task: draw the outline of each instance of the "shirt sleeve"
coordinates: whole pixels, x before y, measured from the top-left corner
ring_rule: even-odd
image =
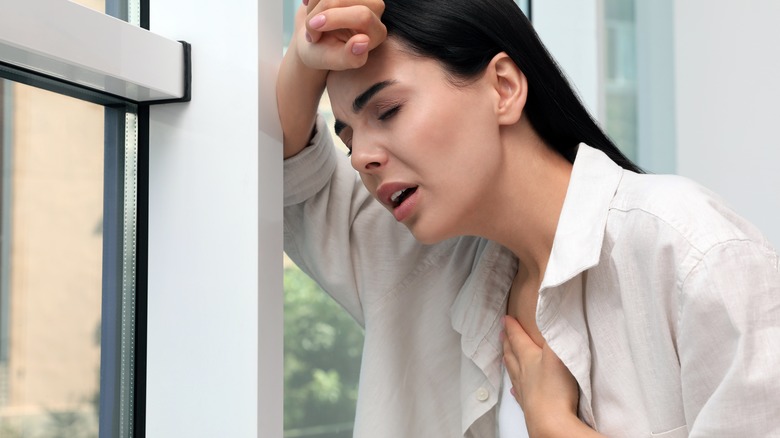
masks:
[[[350,313],[361,325],[365,324],[366,305],[377,301],[397,287],[434,248],[418,243],[404,226],[396,222],[392,215],[370,195],[346,157],[339,157],[324,122],[320,117],[310,146],[284,162],[284,250],[292,260]]]
[[[780,271],[777,254],[769,248],[754,242],[737,240],[719,244],[704,254],[683,283],[680,310],[680,332],[678,340],[683,397],[686,419],[691,437],[717,437],[780,436]]]

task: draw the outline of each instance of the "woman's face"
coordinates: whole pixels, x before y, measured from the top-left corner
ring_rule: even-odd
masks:
[[[497,175],[501,161],[499,130],[495,109],[498,96],[487,75],[466,86],[454,85],[436,60],[408,54],[397,41],[391,38],[372,52],[365,66],[359,69],[329,73],[327,85],[335,117],[337,133],[351,150],[351,161],[369,192],[380,202],[423,243],[434,243],[454,236],[478,234],[490,209],[491,180]]]

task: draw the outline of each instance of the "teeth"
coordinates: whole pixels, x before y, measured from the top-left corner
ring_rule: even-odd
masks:
[[[401,195],[406,189],[402,190],[401,190],[394,193],[393,194],[390,198],[391,202],[395,203]]]

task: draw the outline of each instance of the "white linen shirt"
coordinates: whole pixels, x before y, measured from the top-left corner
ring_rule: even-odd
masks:
[[[674,176],[639,175],[620,168],[599,151],[580,144],[539,298],[536,317],[541,334],[575,377],[580,387],[579,417],[607,436],[642,437],[757,437],[780,436],[780,267],[777,255],[757,230],[726,207],[715,195],[685,179]],[[430,246],[420,244],[367,191],[346,159],[338,158],[321,118],[311,145],[285,162],[284,206],[285,251],[366,329],[354,437],[363,438],[495,437],[502,376],[499,334],[511,284],[517,269],[517,259],[501,245],[477,237],[460,237]]]

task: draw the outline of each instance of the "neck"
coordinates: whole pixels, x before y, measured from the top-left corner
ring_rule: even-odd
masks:
[[[526,280],[540,284],[544,276],[572,171],[572,164],[547,145],[528,124],[522,122],[504,129],[501,143],[506,155],[496,179],[496,190],[491,191],[484,205],[488,206],[481,218],[479,235],[499,243],[515,253],[524,268]]]

